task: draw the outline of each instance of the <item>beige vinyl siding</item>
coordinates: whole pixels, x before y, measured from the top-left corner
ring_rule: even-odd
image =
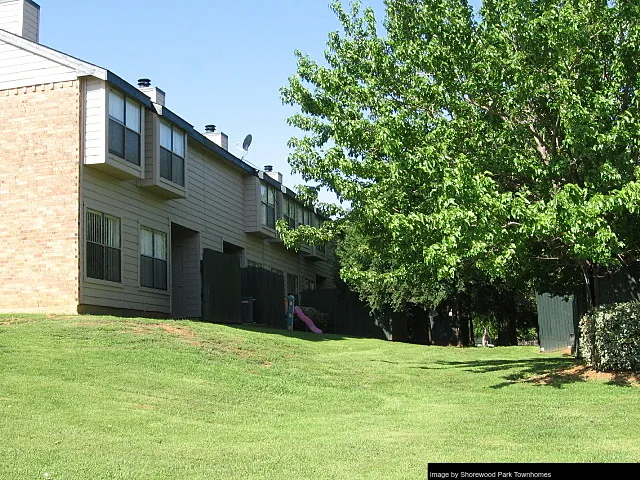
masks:
[[[185,269],[198,269],[204,247],[222,252],[222,242],[228,242],[245,249],[245,258],[262,264],[266,268],[276,268],[315,282],[315,273],[330,276],[321,262],[309,262],[296,253],[285,249],[282,243],[271,242],[244,232],[245,204],[245,184],[253,182],[254,177],[249,178],[245,173],[225,160],[215,157],[190,140],[187,151],[188,160],[187,181],[189,192],[188,198],[168,200],[150,193],[132,181],[121,181],[90,168],[84,168],[83,187],[84,205],[122,218],[122,284],[116,286],[85,279],[80,303],[170,313],[170,296],[139,288],[138,225],[144,225],[164,231],[170,229],[171,221],[200,233],[200,247],[197,253],[193,252],[185,261]],[[200,306],[200,288],[192,285],[192,291],[185,291],[185,297],[198,313]]]
[[[185,159],[187,197],[170,199],[144,186],[147,180],[153,180],[157,172],[148,168],[150,163],[157,161],[158,118],[154,112],[145,112],[143,130],[145,177],[152,176],[142,181],[117,178],[113,172],[96,169],[91,159],[105,158],[107,118],[105,81],[90,78],[86,83],[85,165],[82,180],[83,224],[86,209],[90,208],[121,218],[121,283],[116,283],[87,278],[84,258],[86,245],[81,246],[82,282],[80,304],[155,312],[172,313],[171,293],[173,288],[172,281],[171,228],[172,222],[198,233],[197,238],[185,243],[184,272],[200,279],[200,261],[204,247],[222,252],[224,241],[244,248],[244,257],[269,269],[275,268],[315,282],[315,275],[331,276],[326,262],[310,262],[295,252],[286,250],[282,242],[265,239],[255,234],[247,234],[245,220],[251,216],[260,229],[258,204],[260,180],[227,161],[219,157],[188,137]],[[139,286],[139,233],[141,225],[168,233],[168,291],[159,291]],[[199,281],[185,285],[186,316],[200,316],[201,288]],[[84,229],[80,235],[84,242]]]
[[[169,313],[170,309],[170,298],[169,291],[153,291],[139,286],[139,226],[147,226],[170,234],[170,224],[168,215],[164,212],[159,202],[152,197],[143,199],[134,183],[121,181],[111,176],[91,168],[85,168],[83,175],[83,213],[89,208],[121,218],[121,282],[117,283],[91,279],[86,277],[86,268],[84,257],[86,245],[82,244],[82,275],[83,281],[80,304]],[[85,243],[83,230],[82,238]]]
[[[260,200],[260,181],[257,177],[247,176],[244,181],[244,214],[244,226],[246,232],[253,232],[260,231],[261,220],[259,217],[260,212],[258,208]]]
[[[2,41],[0,41],[0,90],[12,88],[46,84],[56,82],[75,80],[77,77],[75,70],[69,67],[60,64]]]
[[[89,76],[85,82],[85,150],[84,163],[89,164],[104,163],[106,152],[106,98],[105,81],[90,77]]]

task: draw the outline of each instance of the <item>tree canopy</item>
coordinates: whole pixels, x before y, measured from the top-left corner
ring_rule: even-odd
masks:
[[[291,140],[290,166],[305,179],[333,191],[349,208],[323,207],[334,218],[319,230],[282,231],[286,243],[340,237],[341,276],[375,307],[407,301],[431,306],[472,278],[533,282],[539,288],[563,293],[589,269],[613,267],[637,258],[640,251],[640,122],[638,84],[640,57],[640,2],[623,0],[485,0],[477,13],[466,0],[387,0],[383,34],[379,34],[374,12],[354,3],[347,9],[335,0],[331,5],[342,24],[342,31],[330,33],[323,62],[297,52],[297,71],[282,90],[283,101],[301,109],[288,120],[305,134]]]

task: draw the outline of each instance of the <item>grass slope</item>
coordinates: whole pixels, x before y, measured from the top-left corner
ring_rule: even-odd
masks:
[[[425,479],[427,462],[634,462],[640,459],[640,388],[625,382],[615,383],[552,373],[575,364],[571,357],[538,354],[535,347],[472,349],[428,347],[356,338],[240,328],[197,322],[74,316],[0,316],[0,478],[5,479],[318,479]]]

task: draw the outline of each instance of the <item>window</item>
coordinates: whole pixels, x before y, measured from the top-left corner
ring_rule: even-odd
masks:
[[[94,210],[87,210],[86,221],[86,277],[117,282],[121,282],[121,258],[120,219]]]
[[[167,290],[167,234],[143,226],[140,231],[140,282],[141,286],[162,290]]]
[[[290,295],[298,295],[299,291],[298,276],[293,274],[287,274],[287,294]]]
[[[296,213],[297,213],[296,218],[298,225],[311,225],[310,221],[311,217],[311,213],[309,209],[299,206],[297,206]]]
[[[276,210],[276,188],[270,185],[265,182],[261,182],[260,186],[261,190],[261,200],[262,220],[262,224],[271,228],[275,228]]]
[[[287,223],[290,229],[295,229],[296,225],[295,216],[295,210],[296,206],[294,201],[290,198],[286,197],[284,199],[284,203],[283,218]]]
[[[185,136],[183,132],[165,121],[161,121],[160,126],[160,176],[172,182],[182,186],[185,186]]]
[[[248,266],[251,267],[262,268],[262,264],[251,260],[248,260],[247,263]]]
[[[109,91],[109,152],[135,165],[140,165],[141,127],[141,109],[139,104],[122,95]]]

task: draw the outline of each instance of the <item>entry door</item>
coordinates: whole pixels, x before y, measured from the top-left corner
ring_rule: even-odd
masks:
[[[182,244],[172,244],[172,312],[173,316],[178,318],[185,317],[185,312],[186,312],[184,288],[185,282],[184,274],[185,252],[185,246]]]

